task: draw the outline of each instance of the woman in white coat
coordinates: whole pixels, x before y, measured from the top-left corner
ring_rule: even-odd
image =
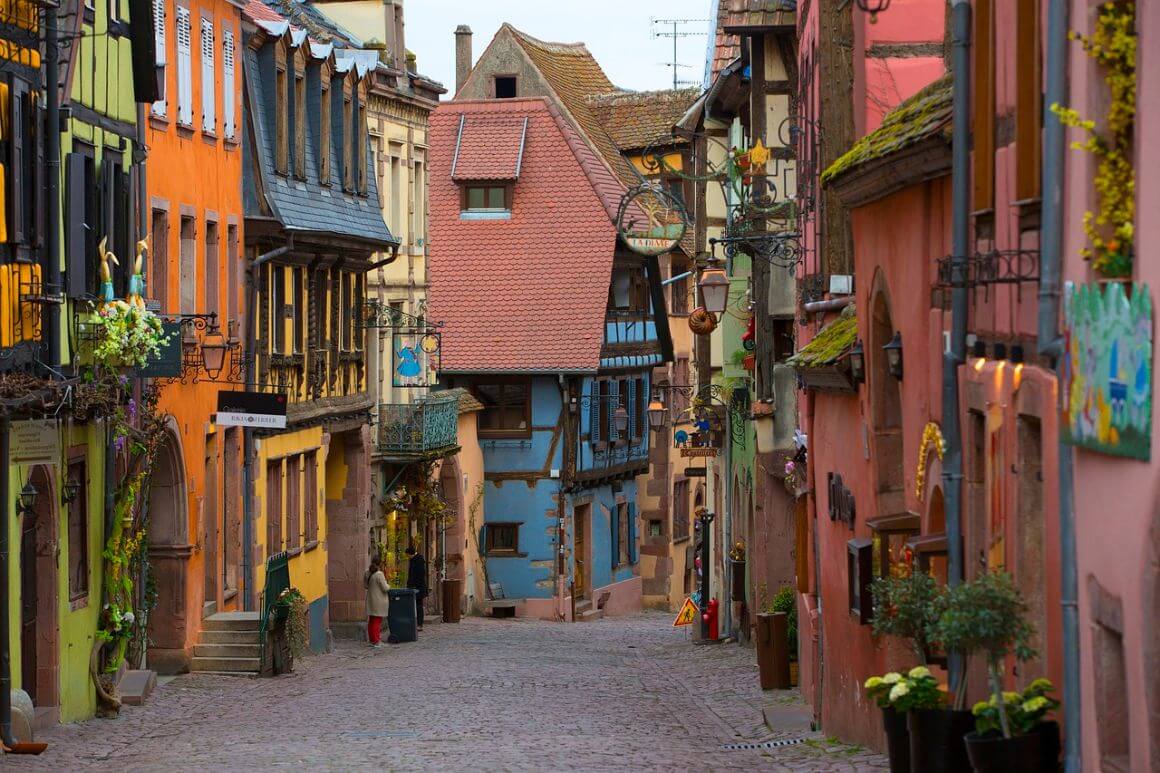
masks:
[[[389,598],[388,593],[390,587],[381,568],[381,558],[375,555],[364,577],[364,584],[366,588],[366,606],[368,618],[367,627],[369,644],[373,647],[381,647],[381,634],[383,619],[387,616],[389,607]]]

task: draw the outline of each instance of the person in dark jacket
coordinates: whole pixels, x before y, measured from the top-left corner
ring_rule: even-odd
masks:
[[[416,590],[417,628],[422,631],[424,621],[423,612],[425,598],[428,592],[427,581],[427,567],[425,558],[411,545],[404,551],[408,558],[408,566],[407,587]]]

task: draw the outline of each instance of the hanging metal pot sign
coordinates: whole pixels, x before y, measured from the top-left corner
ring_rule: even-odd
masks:
[[[622,198],[618,211],[617,228],[622,241],[635,253],[651,256],[663,254],[675,248],[684,236],[688,227],[687,216],[684,206],[678,198],[663,188],[659,182],[649,181],[630,189]]]

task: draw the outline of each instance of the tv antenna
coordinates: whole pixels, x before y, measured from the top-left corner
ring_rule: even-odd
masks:
[[[678,50],[678,40],[682,38],[695,37],[704,37],[708,33],[702,32],[690,31],[687,25],[708,23],[709,19],[682,18],[664,19],[652,18],[650,22],[652,26],[652,37],[657,38],[671,38],[673,44],[672,61],[664,65],[672,68],[673,76],[673,90],[691,82],[679,80],[679,68],[691,66],[679,63]]]

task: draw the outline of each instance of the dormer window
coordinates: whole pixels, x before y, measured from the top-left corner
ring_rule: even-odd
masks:
[[[514,75],[500,75],[495,77],[495,99],[511,99],[517,97],[517,77]]]
[[[275,78],[275,172],[281,175],[289,175],[288,119],[290,94],[289,96],[286,63],[286,51],[284,45],[278,45],[276,49]]]
[[[520,176],[529,121],[529,116],[502,115],[461,117],[451,178],[459,184],[461,192],[461,219],[507,219],[511,217],[514,187]]]
[[[358,102],[358,112],[356,118],[354,156],[352,162],[356,170],[357,191],[359,195],[366,196],[368,192],[367,163],[367,120],[366,107],[368,99],[368,92],[365,80],[360,85],[357,92]]]
[[[294,57],[294,76],[293,113],[294,159],[293,164],[295,177],[304,181],[306,177],[305,150],[306,126],[306,99],[305,54],[301,47]]]
[[[511,215],[512,185],[489,183],[476,183],[462,185],[461,218],[466,219],[508,219]]]

